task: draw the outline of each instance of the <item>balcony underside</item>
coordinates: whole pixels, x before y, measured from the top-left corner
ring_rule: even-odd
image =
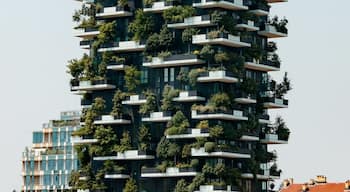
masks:
[[[288,105],[281,104],[270,102],[265,102],[264,104],[263,102],[263,107],[269,109],[275,109],[288,108]]]
[[[256,179],[261,180],[276,180],[280,178],[279,176],[265,175],[257,174],[256,177]],[[254,179],[254,174],[250,173],[243,173],[242,175],[241,173],[241,178],[248,179]]]
[[[187,59],[185,60],[176,60],[170,61],[152,62],[147,62],[143,63],[144,68],[145,67],[156,68],[169,67],[186,66],[200,64],[202,64],[206,62],[200,59]]]
[[[234,41],[224,38],[217,38],[213,39],[202,39],[200,40],[192,39],[192,43],[195,44],[204,45],[208,44],[209,45],[221,45],[226,46],[239,48],[240,47],[248,47],[252,46],[248,43],[243,42],[239,41]]]
[[[273,31],[274,32],[270,31],[259,31],[258,34],[265,37],[270,38],[276,38],[287,37],[288,35],[284,33]]]
[[[244,67],[248,69],[260,71],[266,72],[275,71],[279,71],[280,69],[276,67],[266,65],[262,64],[259,64],[251,62],[245,62]]]
[[[256,99],[249,98],[245,98],[244,97],[240,98],[236,98],[235,101],[236,102],[242,104],[253,104],[257,103]]]
[[[259,27],[253,26],[246,24],[237,24],[235,27],[240,30],[251,31],[258,31],[259,29]]]
[[[122,65],[111,65],[107,66],[107,69],[111,70],[120,71],[126,70],[124,69],[129,66],[125,65],[121,64]]]
[[[110,18],[126,17],[134,15],[131,12],[127,11],[116,11],[114,12],[98,13],[96,15],[97,18],[107,19]]]
[[[168,29],[169,28],[182,29],[193,27],[207,27],[214,26],[214,24],[209,20],[204,21],[191,23],[181,23],[167,24]]]
[[[107,179],[126,179],[130,178],[130,176],[125,174],[106,174],[104,178]]]
[[[254,14],[258,16],[268,16],[269,14],[269,12],[264,10],[259,9],[255,9],[257,10],[252,10],[247,12]]]
[[[192,5],[193,7],[204,8],[220,8],[230,10],[248,10],[249,8],[247,6],[241,5],[226,1],[221,0],[219,1],[211,1],[207,2],[202,0],[202,2],[198,3],[193,3]]]

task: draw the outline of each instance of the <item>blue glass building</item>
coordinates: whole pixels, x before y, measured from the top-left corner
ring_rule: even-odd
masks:
[[[52,120],[44,124],[42,130],[33,132],[33,138],[32,145],[29,149],[28,146],[23,153],[22,162],[22,170],[23,182],[22,191],[31,192],[66,191],[69,189],[68,182],[69,181],[70,173],[78,168],[77,156],[73,149],[73,145],[71,135],[71,133],[79,128],[80,111],[67,111],[65,112],[61,112],[60,120]]]

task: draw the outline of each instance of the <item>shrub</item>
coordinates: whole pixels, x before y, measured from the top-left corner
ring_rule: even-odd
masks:
[[[126,67],[125,70],[125,75],[124,77],[125,81],[125,85],[127,88],[129,92],[131,92],[135,91],[136,88],[140,85],[140,81],[141,73],[136,67],[132,66],[130,67]]]
[[[204,147],[205,151],[209,153],[214,151],[216,147],[216,143],[212,142],[206,142],[204,145]]]
[[[207,120],[203,120],[201,121],[197,124],[196,128],[203,129],[208,129],[209,127],[209,121]]]
[[[151,15],[147,14],[142,11],[142,9],[138,9],[136,12],[134,21],[130,23],[128,27],[130,32],[133,33],[133,40],[138,41],[142,39],[146,39],[154,30],[154,20]]]
[[[163,16],[164,20],[168,23],[182,22],[184,18],[190,17],[194,15],[195,15],[195,10],[193,7],[189,6],[175,6],[171,8],[166,10],[163,12]]]

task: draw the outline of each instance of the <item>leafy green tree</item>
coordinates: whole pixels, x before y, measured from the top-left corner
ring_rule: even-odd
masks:
[[[115,147],[117,139],[117,135],[116,134],[111,127],[98,126],[94,135],[94,138],[98,140],[98,145],[95,145],[91,146],[91,153],[95,155],[102,156],[108,155],[112,152],[114,147]]]
[[[148,90],[145,92],[144,93],[146,97],[146,103],[142,104],[140,107],[139,112],[144,115],[148,113],[154,112],[155,111],[157,106],[156,103],[156,96],[152,91]]]
[[[195,28],[185,28],[187,29],[183,30],[182,35],[182,39],[183,43],[187,44],[188,48],[187,46],[188,50],[188,53],[190,53],[192,41],[192,36],[198,34],[199,32],[199,30]]]
[[[142,126],[140,127],[138,133],[139,149],[143,151],[147,151],[145,150],[149,149],[150,145],[151,135],[149,132],[149,128],[144,125],[140,125]]]
[[[181,134],[185,133],[187,128],[190,126],[189,122],[185,115],[180,111],[177,111],[175,115],[172,117],[171,121],[168,122],[167,126],[168,128],[166,132],[170,135]]]
[[[128,26],[130,32],[133,33],[133,40],[138,41],[144,39],[146,39],[154,30],[154,26],[155,26],[154,22],[154,18],[152,18],[152,16],[148,14],[143,12],[142,9],[138,9],[137,11],[136,9],[135,17],[134,21],[129,24],[129,28]]]
[[[288,77],[287,71],[283,77],[283,81],[279,84],[276,86],[275,95],[277,98],[281,98],[286,94],[292,89],[290,81]]]
[[[168,9],[166,9],[163,13],[163,17],[167,23],[169,23],[182,22],[184,18],[190,17],[194,15],[195,15],[195,10],[193,7],[189,6],[173,6],[172,8]]]
[[[141,73],[137,68],[133,66],[130,66],[125,68],[125,75],[124,77],[125,81],[125,85],[127,88],[129,92],[131,92],[135,91],[138,86],[140,85],[140,81]]]
[[[217,93],[213,95],[212,95],[208,102],[210,106],[212,106],[216,109],[224,110],[228,110],[226,109],[231,106],[231,103],[230,98],[227,93]]]
[[[177,182],[174,192],[188,192],[187,186],[187,182],[183,179],[181,179]]]
[[[215,126],[209,129],[209,132],[210,136],[216,139],[220,137],[224,134],[224,130],[222,126],[220,125],[215,125]]]
[[[171,86],[167,85],[166,85],[163,90],[163,92],[162,96],[163,96],[161,108],[162,111],[171,111],[175,109],[175,106],[173,104],[173,98],[177,96],[178,96],[179,92],[178,90],[172,88]]]
[[[208,66],[210,66],[210,64],[213,60],[214,54],[215,54],[215,50],[212,48],[213,47],[209,45],[205,45],[205,47],[204,45],[200,52],[200,56],[208,62]]]
[[[91,57],[90,57],[86,54],[85,53],[81,59],[73,59],[69,61],[67,66],[68,70],[67,73],[69,73],[73,78],[83,80],[92,80],[95,75],[93,70]]]
[[[277,134],[279,139],[281,140],[288,141],[290,133],[290,131],[286,124],[282,118],[282,116],[281,118],[280,116],[276,118],[276,124],[275,122],[276,128],[275,127],[276,131],[276,135]]]
[[[128,179],[123,190],[123,192],[138,192],[138,188],[136,184],[136,182],[133,178],[129,178],[131,179]]]
[[[123,105],[122,106],[122,101],[124,100],[126,95],[122,91],[118,89],[115,93],[112,102],[113,100],[113,107],[111,113],[112,117],[113,116],[121,117],[122,113]]]
[[[121,153],[131,149],[132,148],[131,145],[131,140],[130,133],[128,131],[124,131],[122,135],[122,138],[120,140],[120,145],[116,146],[114,149],[114,151],[121,152]]]

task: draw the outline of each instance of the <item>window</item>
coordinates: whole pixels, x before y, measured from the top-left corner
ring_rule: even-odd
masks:
[[[170,68],[170,82],[174,82],[175,78],[175,69],[174,68]]]
[[[145,67],[145,69],[142,69],[141,72],[141,83],[148,83],[148,71]]]
[[[164,68],[164,82],[168,82],[169,75],[169,71],[168,68]]]
[[[66,161],[66,165],[65,169],[69,171],[70,169],[71,171],[72,165],[72,160],[71,159],[67,159]]]
[[[48,169],[51,170],[55,170],[56,168],[56,161],[54,160],[48,160]]]
[[[34,132],[33,135],[33,143],[42,143],[43,141],[43,133],[41,132]]]
[[[52,137],[52,142],[55,144],[59,143],[58,142],[58,133],[57,132],[53,132]]]
[[[62,159],[60,159],[57,161],[58,167],[57,169],[59,170],[63,170],[64,168],[64,160]]]
[[[46,170],[46,160],[42,160],[44,161],[41,161],[41,170]]]
[[[60,132],[60,143],[64,143],[66,140],[66,132],[64,131],[62,132]]]

